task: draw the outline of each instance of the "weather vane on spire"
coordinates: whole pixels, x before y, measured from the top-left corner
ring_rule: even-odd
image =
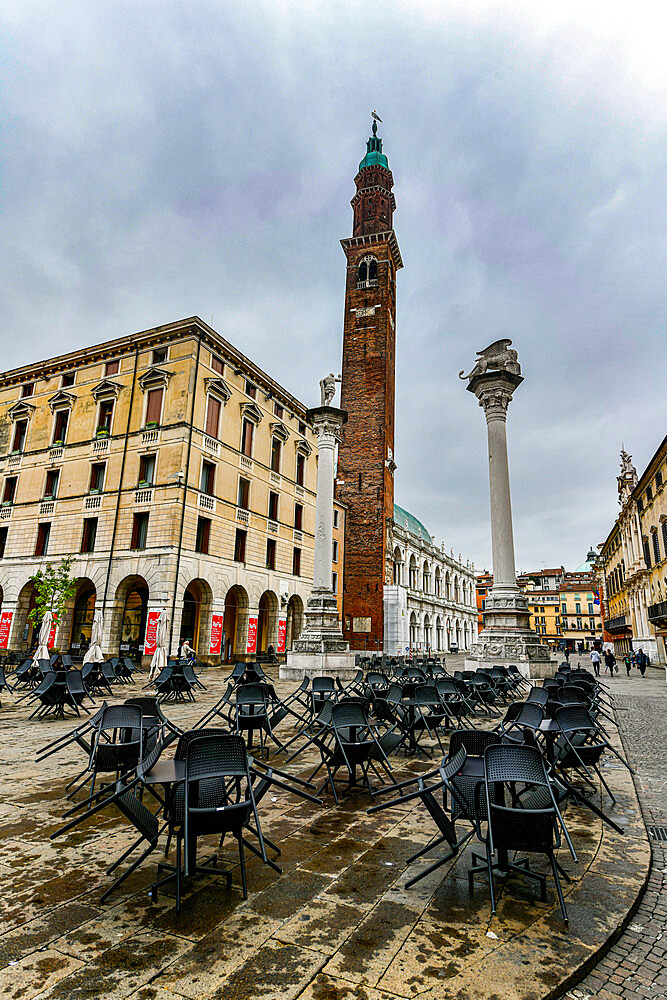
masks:
[[[382,120],[375,110],[371,110],[371,115],[373,122],[372,129],[373,135],[377,135],[377,124],[378,122],[382,123]]]

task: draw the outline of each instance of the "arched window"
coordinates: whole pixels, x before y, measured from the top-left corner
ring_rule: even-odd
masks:
[[[451,581],[449,571],[447,571],[445,577],[445,596],[447,600],[451,600]]]
[[[358,270],[358,286],[364,287],[368,287],[372,285],[376,285],[378,281],[378,265],[377,260],[373,257],[367,254],[360,262]]]
[[[434,592],[436,597],[441,597],[441,576],[439,567],[436,567],[435,573],[434,584]]]
[[[416,560],[414,555],[412,555],[410,560],[409,569],[409,585],[411,589],[418,589],[418,573]]]

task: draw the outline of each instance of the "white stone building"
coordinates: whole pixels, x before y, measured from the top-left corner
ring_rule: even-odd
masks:
[[[443,544],[439,547],[422,523],[410,513],[395,504],[392,534],[393,566],[393,584],[384,586],[384,651],[389,654],[413,652],[449,652],[456,646],[461,651],[470,649],[476,635],[477,625],[474,567],[470,561],[463,562],[460,555],[456,558],[452,549],[448,554]]]

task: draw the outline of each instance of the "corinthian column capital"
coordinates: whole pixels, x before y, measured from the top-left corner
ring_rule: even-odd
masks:
[[[340,444],[342,437],[342,427],[347,419],[347,412],[338,408],[327,406],[322,406],[308,410],[308,416],[312,422],[313,428],[318,440],[318,450],[334,448],[336,444]]]
[[[523,380],[520,375],[504,371],[480,374],[472,377],[467,389],[475,395],[484,410],[487,422],[491,420],[506,420],[508,406],[513,396],[514,391]]]

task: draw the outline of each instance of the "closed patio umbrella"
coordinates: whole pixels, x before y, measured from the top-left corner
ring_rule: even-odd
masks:
[[[42,623],[40,627],[38,642],[38,646],[33,659],[33,665],[38,666],[38,660],[49,660],[49,650],[48,645],[49,637],[53,621],[53,616],[51,612],[47,610],[44,615]]]
[[[167,664],[167,650],[169,627],[169,620],[166,610],[162,610],[159,616],[156,629],[156,650],[153,656],[149,673],[149,682],[153,681]]]
[[[95,610],[92,626],[91,635],[91,643],[83,658],[83,663],[94,662],[102,662],[104,658],[101,648],[101,644],[103,633],[103,619],[101,610]]]

